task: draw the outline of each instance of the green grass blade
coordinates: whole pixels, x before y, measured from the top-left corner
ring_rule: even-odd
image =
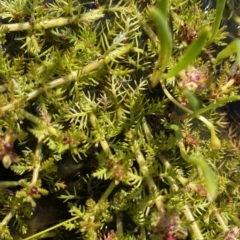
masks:
[[[160,71],[163,72],[165,69],[168,63],[171,56],[172,50],[172,38],[171,31],[169,27],[167,18],[165,14],[157,9],[153,9],[151,13],[152,18],[156,25],[157,30],[158,34],[158,37],[160,41],[161,46],[161,50],[162,62]]]
[[[179,142],[182,138],[182,133],[181,129],[178,125],[174,124],[172,124],[168,127],[173,130],[174,130],[175,134],[176,137]]]
[[[156,10],[157,8],[162,14],[165,19],[167,19],[168,15],[168,4],[169,0],[162,0],[158,1],[158,2],[156,6]]]
[[[187,89],[185,89],[184,88],[183,93],[187,99],[190,105],[193,109],[195,113],[199,110],[200,106],[198,99]]]
[[[185,151],[182,143],[180,143],[180,152],[183,159],[188,162],[197,166],[202,170],[208,192],[212,199],[213,200],[216,198],[217,194],[217,188],[218,190],[216,176],[214,172],[204,159],[200,158],[202,157],[194,156],[188,156]]]
[[[200,53],[207,39],[208,35],[208,31],[205,29],[203,29],[196,40],[192,42],[186,50],[181,60],[165,75],[165,78],[169,78],[174,76],[178,74],[181,70],[186,69],[186,68]]]
[[[216,37],[217,33],[221,23],[222,19],[223,12],[225,8],[226,0],[217,0],[216,10],[216,14],[215,19],[213,23],[212,32],[211,37],[208,43],[209,44],[213,42],[215,37]]]
[[[221,60],[225,58],[229,57],[235,53],[237,53],[237,60],[239,64],[240,62],[240,39],[236,39],[234,40],[229,44],[220,52],[218,54],[215,60],[216,64],[217,63]]]
[[[236,47],[237,59],[236,59],[239,66],[240,64],[240,39],[236,39],[235,41],[236,43]]]
[[[208,192],[212,199],[215,199],[217,195],[217,184],[216,177],[214,172],[211,168],[204,160],[197,157],[190,156],[188,160],[193,163],[194,163],[201,168],[205,181],[207,189]]]

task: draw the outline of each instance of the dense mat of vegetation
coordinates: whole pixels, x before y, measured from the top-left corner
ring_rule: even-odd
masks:
[[[234,37],[230,44],[226,25],[229,18],[237,15],[223,0],[214,1],[180,0],[118,0],[87,1],[75,0],[0,0],[0,7],[0,158],[1,162],[0,175],[0,239],[87,239],[91,240],[152,239],[166,240],[187,239],[218,239],[233,240],[238,238],[240,224],[239,215],[239,183],[240,179],[239,164],[239,137],[238,114],[229,103],[240,101],[239,86],[240,41]]]

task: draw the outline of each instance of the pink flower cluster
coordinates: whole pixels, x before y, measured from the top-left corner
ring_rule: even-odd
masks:
[[[205,73],[204,73],[193,67],[190,67],[189,69],[181,71],[180,74],[182,80],[181,80],[180,84],[179,84],[182,89],[187,89],[192,92],[196,92],[195,91],[204,89],[206,86],[207,79]]]

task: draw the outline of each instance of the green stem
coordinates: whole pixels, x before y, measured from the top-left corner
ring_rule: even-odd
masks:
[[[151,10],[150,15],[153,19],[156,25],[159,41],[160,39],[161,51],[159,54],[159,56],[154,68],[153,73],[150,79],[150,87],[153,88],[160,82],[161,82],[161,78],[164,71],[169,63],[169,60],[171,56],[172,52],[172,36],[171,31],[168,24],[168,2],[167,0],[163,0],[157,4],[157,7]]]
[[[22,108],[21,112],[24,117],[25,118],[39,126],[40,126],[44,129],[45,129],[50,133],[55,136],[58,136],[59,135],[58,130],[51,126],[48,126],[46,122],[45,122],[41,119],[37,117],[23,109]],[[43,138],[43,136],[40,137]]]
[[[29,22],[18,23],[6,24],[2,25],[5,27],[11,32],[16,31],[22,31],[32,29],[47,29],[49,28],[63,26],[68,25],[76,21],[76,17],[64,17],[66,18],[62,18],[47,20],[43,21],[39,23],[34,24],[34,25],[29,23]]]
[[[1,181],[0,184],[0,188],[9,188],[17,186],[21,186],[21,183],[18,181]]]
[[[145,117],[143,117],[142,120],[142,124],[143,130],[148,141],[149,143],[153,138],[153,137],[150,129],[147,122]]]
[[[165,94],[168,98],[170,101],[171,101],[177,106],[185,112],[190,113],[188,114],[192,114],[195,113],[191,110],[187,108],[182,105],[176,100],[174,98],[167,89],[164,83],[162,81],[161,84],[163,90]]]
[[[136,153],[135,151],[136,159],[140,168],[140,170],[146,181],[149,189],[149,191],[156,190],[158,189],[152,177],[149,173],[149,169],[148,168],[144,157],[141,151],[137,151]],[[155,202],[158,209],[160,213],[163,213],[165,211],[164,208],[163,204],[160,197]]]
[[[199,34],[197,39],[191,43],[184,53],[182,57],[176,65],[164,76],[166,80],[167,79],[176,76],[180,71],[186,69],[188,65],[196,59],[196,58],[201,52],[204,46],[209,33],[210,32],[206,29],[203,29]]]
[[[225,222],[224,221],[222,217],[219,213],[217,209],[215,209],[214,212],[214,214],[216,218],[223,230],[225,232],[229,231],[229,229]]]
[[[213,110],[224,105],[225,104],[229,102],[238,101],[240,101],[240,95],[235,95],[233,96],[229,96],[223,99],[219,100],[216,102],[209,105],[198,110],[198,113],[199,115],[211,110]]]
[[[143,25],[142,23],[143,29],[148,36],[155,45],[156,45],[158,44],[159,46],[159,40],[157,36],[150,26],[148,24],[144,23]]]
[[[197,185],[191,182],[187,179],[178,174],[174,177],[184,186],[188,186],[187,187],[196,191]],[[215,209],[214,212],[214,214],[217,220],[222,228],[224,232],[227,232],[229,229],[217,209]],[[171,164],[165,159],[161,156],[159,156],[159,157],[161,161],[165,167],[167,169],[168,169],[172,168]],[[175,180],[173,179],[169,182],[171,182],[171,188],[175,190],[176,191],[178,191],[179,188],[175,182]],[[209,203],[210,202],[212,201],[211,197],[208,196]],[[185,208],[186,214],[189,214],[187,210]],[[190,209],[186,206],[188,208],[188,210]]]
[[[149,174],[149,171],[146,165],[144,157],[140,151],[137,155],[139,155],[137,159],[139,165],[144,176],[145,173],[145,178],[149,189],[157,189],[157,187],[153,179]],[[142,126],[145,134],[148,141],[149,143],[153,138],[153,137],[150,129],[145,118],[145,116],[142,120]],[[161,202],[160,200],[156,202],[157,207],[163,212],[164,210]]]
[[[193,190],[196,191],[197,187],[197,185],[195,183],[191,182],[186,178],[183,177],[175,171],[175,176],[174,176],[183,186]],[[168,178],[172,189],[174,189],[174,191],[178,191],[179,188],[176,182],[173,177],[169,176],[166,178]],[[162,162],[166,169],[167,170],[173,169],[172,165],[163,157],[161,156],[159,156],[160,161]]]
[[[157,189],[157,187],[152,177],[150,176],[148,168],[144,157],[140,150],[136,154],[136,158],[138,163],[140,167],[140,169],[147,183],[148,187],[150,191],[153,190]],[[145,118],[145,116],[142,120],[142,124],[143,130],[145,134],[148,141],[149,143],[153,138],[153,137],[150,129]],[[156,201],[156,205],[159,211],[162,213],[165,211],[162,202],[160,198],[157,200]]]
[[[191,212],[191,211],[187,205],[184,205],[183,210],[183,212],[187,220],[191,223],[191,227],[195,236],[195,238],[199,240],[203,240],[204,239],[198,226]],[[159,156],[159,157],[161,161],[164,165],[166,169],[172,168],[171,164],[165,159],[161,156]],[[188,182],[186,181],[181,181],[183,180],[182,177],[179,175],[176,176],[176,178],[184,185]],[[173,181],[174,189],[175,187],[176,191],[179,189],[179,188],[175,182],[176,181]]]
[[[29,237],[22,239],[23,240],[27,240],[36,239],[34,238],[39,237],[45,233],[53,230],[64,225],[66,223],[71,222],[79,218],[79,216],[75,216],[75,217],[69,219],[65,221],[51,227],[44,230]],[[100,201],[103,201],[107,199],[115,187],[116,186],[114,182],[115,181],[112,181],[108,188],[101,197]]]
[[[212,43],[214,40],[218,32],[222,19],[223,13],[225,8],[226,0],[217,0],[216,13],[214,20],[212,31],[212,33],[211,37],[208,42],[208,45]]]
[[[214,149],[220,149],[221,147],[221,143],[216,134],[215,129],[213,124],[204,117],[202,116],[198,116],[197,118],[203,122],[209,129],[211,134],[210,145],[211,148]]]
[[[237,211],[235,214],[237,214],[235,215],[232,214],[229,216],[233,223],[239,227],[240,227],[240,220],[236,215],[238,215]]]
[[[183,210],[183,212],[186,218],[189,222],[192,230],[195,237],[195,239],[200,240],[204,240],[204,237],[203,237],[199,228],[191,212],[191,211],[187,205],[184,205]]]
[[[147,233],[146,235],[146,230],[142,225],[140,228],[140,232],[141,240],[145,240],[149,238],[146,237]]]
[[[89,117],[90,119],[90,121],[94,129],[98,131],[101,136],[100,143],[104,152],[105,152],[106,156],[111,157],[113,155],[110,148],[108,143],[105,138],[106,137],[102,135],[99,124],[98,123],[97,117],[92,113],[91,113]]]
[[[34,167],[31,183],[31,184],[29,185],[34,186],[38,180],[39,176],[39,174],[41,167],[40,163],[42,159],[42,141],[38,141],[37,148],[36,146],[35,154],[37,161],[37,162]]]
[[[86,12],[79,17],[78,15],[71,17],[64,17],[53,19],[48,20],[44,20],[38,23],[32,24],[28,22],[21,23],[3,24],[2,27],[7,29],[7,30],[11,32],[14,31],[20,31],[32,29],[37,29],[37,30],[63,26],[75,23],[76,24],[80,23],[85,21],[90,22],[97,20],[100,18],[104,17],[104,16],[101,10],[97,9],[89,12]]]
[[[64,224],[75,220],[79,218],[79,216],[76,216],[72,218],[58,224],[44,230],[29,237],[22,239],[23,240],[27,240],[36,239],[36,237],[39,237],[45,233],[53,230],[64,225]]]
[[[176,101],[166,88],[165,84],[163,82],[162,84],[162,88],[164,92],[169,99],[170,100],[177,106],[184,111],[190,114],[189,117],[196,117],[206,125],[209,129],[211,134],[210,147],[214,149],[218,149],[221,147],[221,143],[219,139],[217,138],[213,124],[204,117],[200,115],[199,117],[199,112],[201,112],[201,110],[200,110],[195,113],[191,110],[183,106],[177,101]]]
[[[129,52],[132,47],[132,43],[127,45],[123,46],[113,51],[103,59],[99,60],[96,60],[80,69],[75,71],[73,71],[69,74],[65,76],[52,81],[49,83],[47,85],[43,90],[42,88],[32,91],[31,93],[27,94],[25,102],[37,97],[38,96],[45,91],[49,89],[55,88],[68,82],[74,81],[78,77],[83,76],[88,73],[98,68],[100,68],[106,64],[120,56],[124,55],[125,53]],[[11,103],[0,108],[0,115],[2,115],[7,111],[16,106],[21,107],[19,106],[18,106],[20,100],[16,99]]]
[[[15,212],[16,212],[14,208],[11,208],[11,209],[1,222],[0,224],[3,225],[8,225],[9,221],[15,216]]]
[[[112,181],[105,192],[103,194],[100,199],[100,201],[103,201],[107,199],[114,189],[116,185],[115,182],[116,181]]]
[[[118,239],[122,239],[124,235],[123,229],[123,225],[121,217],[120,218],[119,213],[117,213],[116,217],[116,221],[117,235]]]
[[[211,110],[215,110],[215,109],[220,107],[227,103],[231,102],[240,101],[240,95],[236,95],[232,96],[229,96],[214,103],[212,103],[209,105],[198,110],[197,113],[192,112],[192,114],[188,115],[187,114],[183,115],[178,115],[170,113],[169,116],[170,118],[178,120],[183,120],[189,118],[195,117],[196,115],[200,115]],[[168,96],[165,91],[165,94],[169,97],[171,96],[173,98],[169,92]],[[168,98],[172,101],[173,103],[172,99]],[[187,110],[185,109],[181,108],[183,109],[181,110]],[[180,107],[179,105],[176,106]],[[177,103],[175,102],[174,102],[175,104]],[[190,108],[189,110],[191,111]]]
[[[190,163],[195,165],[200,168],[203,174],[208,192],[209,196],[209,199],[211,202],[216,198],[218,190],[217,186],[217,182],[216,178],[215,173],[209,166],[205,160],[204,161],[203,156],[193,155],[188,156],[185,149],[183,142],[184,141],[180,141],[179,144],[180,153],[182,158],[186,161]]]

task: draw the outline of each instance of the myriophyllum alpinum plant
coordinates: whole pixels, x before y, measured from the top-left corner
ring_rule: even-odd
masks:
[[[232,121],[230,130],[226,110],[231,102],[240,101],[238,71],[240,61],[239,38],[228,44],[226,40],[228,35],[226,25],[233,14],[224,0],[216,1],[216,8],[204,7],[200,1],[163,0],[159,1],[123,0],[119,1],[109,0],[94,1],[66,0],[6,0],[0,2],[1,25],[0,32],[0,157],[2,164],[0,179],[0,200],[1,206],[0,239],[7,239],[106,239],[160,239],[164,240],[185,239],[238,239],[240,222],[238,214],[239,179],[238,120]]]

